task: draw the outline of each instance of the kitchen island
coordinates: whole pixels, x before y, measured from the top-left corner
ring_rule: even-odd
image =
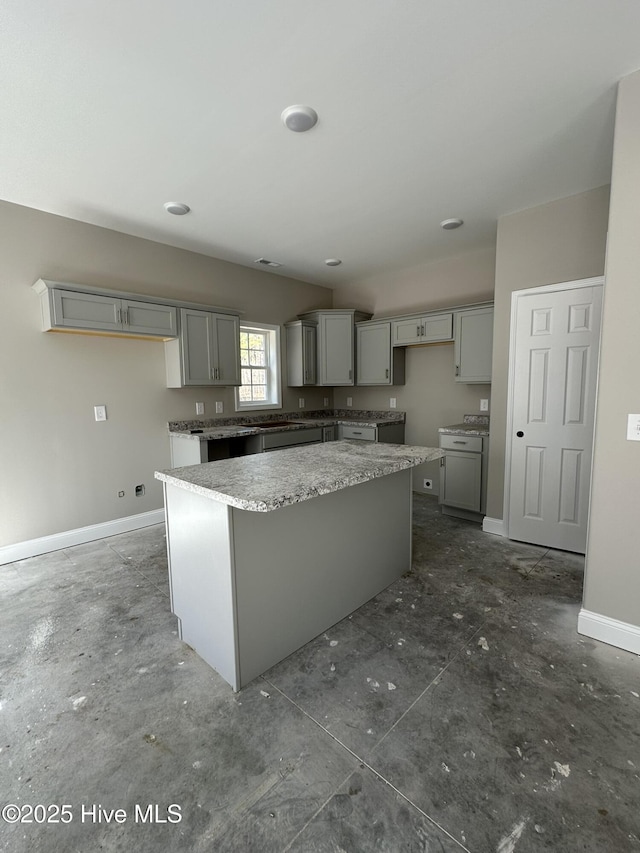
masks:
[[[411,467],[441,457],[439,448],[338,441],[155,472],[164,485],[172,612],[179,618],[180,636],[236,690],[240,688],[366,602],[411,568]]]

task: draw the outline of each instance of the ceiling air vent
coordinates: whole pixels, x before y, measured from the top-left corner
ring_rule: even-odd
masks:
[[[272,268],[278,268],[282,266],[280,263],[269,260],[265,258],[259,258],[255,260],[255,263]]]

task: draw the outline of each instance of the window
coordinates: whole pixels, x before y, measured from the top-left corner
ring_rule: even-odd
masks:
[[[236,410],[277,408],[281,408],[280,355],[280,330],[278,326],[249,324],[240,326],[241,385],[236,391]]]

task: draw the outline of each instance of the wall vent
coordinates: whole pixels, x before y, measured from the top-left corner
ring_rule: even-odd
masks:
[[[255,260],[255,263],[273,268],[277,268],[283,266],[280,263],[269,260],[265,258],[259,258]]]

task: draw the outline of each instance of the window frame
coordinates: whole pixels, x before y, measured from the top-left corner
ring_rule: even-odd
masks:
[[[239,335],[245,332],[258,332],[266,335],[266,363],[265,368],[267,372],[267,400],[242,402],[240,398],[241,385],[235,388],[235,412],[282,408],[281,357],[281,327],[276,325],[260,323],[240,322]],[[240,368],[242,379],[242,362]]]

